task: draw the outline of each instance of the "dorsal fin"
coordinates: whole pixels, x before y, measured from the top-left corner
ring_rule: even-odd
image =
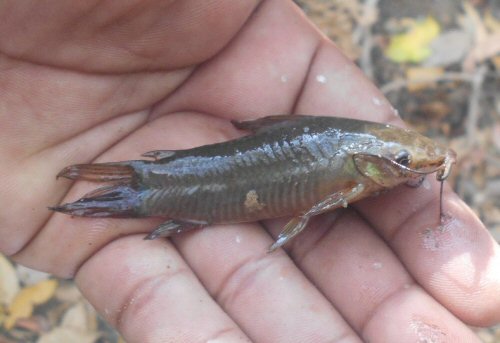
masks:
[[[152,150],[154,151],[149,151],[147,152],[142,154],[141,156],[146,157],[153,158],[154,160],[158,160],[171,157],[174,155],[175,155],[176,151],[174,150]]]
[[[271,126],[275,124],[299,119],[304,117],[304,115],[273,115],[269,116],[263,117],[257,119],[251,120],[246,120],[242,121],[230,120],[234,127],[241,130],[247,130],[255,133],[267,127]]]

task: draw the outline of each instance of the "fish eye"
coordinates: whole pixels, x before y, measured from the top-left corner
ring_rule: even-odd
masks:
[[[395,156],[395,162],[406,167],[407,167],[410,165],[411,161],[411,157],[410,153],[406,150],[400,150]]]

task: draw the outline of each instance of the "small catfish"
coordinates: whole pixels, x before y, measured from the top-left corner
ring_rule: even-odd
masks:
[[[344,118],[296,115],[282,115],[232,123],[236,128],[251,131],[251,135],[228,141],[184,150],[159,150],[147,152],[142,156],[153,159],[91,164],[79,164],[66,167],[57,176],[70,179],[113,183],[87,194],[77,201],[49,208],[53,210],[75,216],[96,217],[141,217],[160,216],[168,219],[145,238],[150,239],[212,224],[249,222],[285,216],[293,216],[269,250],[274,250],[288,242],[306,227],[311,217],[340,207],[402,184],[418,186],[427,174],[436,173],[437,180],[441,182],[441,204],[443,182],[449,175],[456,158],[455,152],[413,131],[385,124]]]

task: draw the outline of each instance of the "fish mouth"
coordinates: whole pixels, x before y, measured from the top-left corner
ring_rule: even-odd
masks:
[[[390,160],[390,162],[394,164],[403,171],[407,172],[407,173],[416,175],[416,184],[421,179],[419,175],[423,177],[426,175],[436,173],[436,178],[438,181],[442,181],[446,180],[451,172],[453,164],[457,163],[456,162],[456,153],[452,149],[448,149],[445,155],[444,159],[437,163],[430,163],[425,167],[417,169],[402,165],[394,161]]]
[[[440,169],[437,172],[436,177],[438,181],[442,181],[446,180],[451,172],[452,168],[452,166],[456,163],[457,155],[455,151],[451,149],[449,149],[446,154],[445,158],[442,164]]]

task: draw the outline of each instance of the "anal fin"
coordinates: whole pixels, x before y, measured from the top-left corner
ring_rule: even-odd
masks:
[[[304,214],[301,216],[295,217],[290,220],[279,234],[277,239],[269,249],[269,253],[284,245],[305,229],[311,217],[341,207],[347,207],[348,203],[359,197],[365,189],[363,185],[358,184],[346,190],[333,193],[315,205]]]

